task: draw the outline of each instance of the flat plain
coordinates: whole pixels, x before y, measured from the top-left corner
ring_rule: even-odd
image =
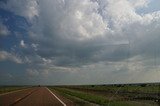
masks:
[[[160,101],[159,103],[160,97],[160,85],[157,83],[145,83],[141,84],[125,84],[95,85],[78,85],[48,86],[6,86],[0,87],[0,106],[160,106]]]

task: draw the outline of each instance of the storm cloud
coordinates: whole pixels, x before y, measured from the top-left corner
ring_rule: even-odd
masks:
[[[65,79],[57,84],[70,83],[82,83],[84,79],[90,83],[107,83],[107,80],[116,78],[108,83],[112,83],[116,80],[119,80],[123,82],[127,81],[128,77],[132,75],[136,79],[136,75],[141,74],[139,75],[145,74],[148,78],[148,74],[155,75],[154,70],[157,70],[159,66],[159,54],[160,30],[160,8],[155,11],[148,10],[146,13],[141,10],[147,10],[152,2],[158,2],[153,0],[115,0],[44,0],[9,0],[6,2],[0,2],[1,8],[18,16],[25,18],[29,26],[26,33],[27,37],[25,38],[21,37],[18,45],[9,48],[18,50],[19,52],[14,51],[21,59],[22,63],[27,65],[28,68],[24,71],[25,74],[32,77],[31,79],[38,78],[34,76],[42,76],[46,80],[45,76],[49,75],[51,77],[48,73],[54,76],[58,75]],[[15,60],[8,52],[9,57],[3,59]],[[133,82],[143,81],[141,82],[147,81],[147,79],[133,80]],[[98,77],[97,81],[89,75]],[[113,76],[113,78],[105,78],[107,77],[104,75]],[[3,50],[0,54],[8,53]],[[150,81],[154,81],[157,79],[148,79]],[[70,81],[76,78],[75,82]],[[119,79],[116,79],[119,74]]]

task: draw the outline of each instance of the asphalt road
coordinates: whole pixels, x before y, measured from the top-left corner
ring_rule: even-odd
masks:
[[[4,95],[0,95],[0,106],[73,106],[73,103],[70,101],[61,96],[56,94],[56,93],[50,91],[48,88],[44,87],[38,87],[34,88],[31,88],[15,92],[6,94]]]

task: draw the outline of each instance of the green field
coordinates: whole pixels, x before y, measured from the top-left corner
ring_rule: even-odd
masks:
[[[0,94],[6,93],[9,92],[18,90],[27,88],[28,87],[20,86],[0,86]]]
[[[77,106],[91,106],[95,105],[110,106],[160,106],[159,102],[160,98],[159,91],[160,91],[160,87],[159,84],[128,84],[122,85],[119,84],[115,85],[90,85],[64,86],[48,86],[49,89],[55,91],[61,95],[69,99],[74,102]],[[28,86],[1,86],[0,89],[0,94],[23,89],[28,88]]]
[[[97,104],[105,106],[158,106],[160,105],[159,102],[160,97],[159,93],[160,89],[159,84],[128,84],[122,85],[119,84],[115,85],[90,85],[72,86],[64,86],[48,87],[52,90],[55,90],[66,97],[74,101],[81,106],[83,104],[87,106],[86,103]]]
[[[70,88],[77,89],[75,88],[82,89],[88,89],[92,90],[107,91],[116,92],[118,91],[123,92],[121,91],[126,92],[139,92],[143,93],[141,92],[146,93],[159,93],[160,91],[160,86],[156,84],[141,84],[139,85],[92,85],[76,86],[66,86],[64,87]]]

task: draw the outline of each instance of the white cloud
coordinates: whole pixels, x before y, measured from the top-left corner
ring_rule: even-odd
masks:
[[[149,3],[151,0],[129,0],[129,1],[134,8],[138,8],[147,7]]]
[[[8,0],[7,3],[0,2],[1,6],[0,7],[4,8],[5,9],[15,13],[17,15],[23,16],[24,17],[28,19],[28,20],[32,20],[34,17],[38,16],[38,7],[37,0]]]
[[[79,77],[80,80],[84,78],[96,81],[92,79],[89,74],[94,74],[94,76],[102,76],[99,80],[103,81],[106,77],[107,74],[109,78],[107,80],[111,80],[110,76],[113,75],[116,80],[120,80],[127,81],[128,77],[133,76],[136,80],[136,75],[141,75],[147,73],[147,66],[154,60],[149,58],[153,57],[155,53],[153,51],[157,49],[160,41],[159,32],[160,34],[160,10],[158,11],[150,12],[142,14],[137,12],[137,9],[146,8],[150,2],[150,0],[73,0],[39,0],[38,3],[34,0],[9,0],[3,7],[8,10],[13,12],[18,15],[23,16],[31,21],[32,25],[29,30],[29,37],[31,44],[31,48],[28,47],[24,54],[27,53],[27,58],[31,64],[35,62],[35,67],[40,67],[44,69],[44,73],[47,73],[52,70],[74,70],[78,67],[82,70],[84,65],[87,71],[83,71],[82,73],[79,70],[76,74],[80,74],[84,77]],[[42,72],[37,70],[30,70],[27,72],[31,75],[41,75]],[[21,39],[20,45],[22,47],[26,47],[26,43]],[[101,71],[105,74],[100,75],[99,71],[94,70],[92,73],[90,67]],[[4,52],[1,56],[1,61],[5,56],[5,59],[9,59],[10,56],[6,57]],[[148,69],[149,73],[155,68],[153,67]],[[100,64],[97,68],[93,64]],[[132,62],[126,63],[127,60]],[[35,22],[30,20],[35,19]],[[120,77],[118,78],[118,74]]]
[[[98,5],[96,2],[92,2],[88,0],[80,1],[65,1],[65,5],[63,2],[61,3],[57,1],[54,1],[49,0],[45,1],[40,1],[39,4],[39,18],[40,20],[38,21],[40,25],[38,25],[40,29],[34,28],[38,31],[43,31],[43,28],[48,27],[54,31],[49,32],[59,34],[56,36],[60,36],[66,39],[84,40],[88,38],[91,38],[95,36],[102,36],[106,30],[106,25],[102,18],[98,12]],[[34,26],[37,27],[37,25]],[[53,36],[52,34],[51,38]],[[52,17],[54,18],[49,18]],[[47,9],[46,7],[47,5]]]
[[[5,51],[0,51],[0,61],[4,61],[7,60],[12,61],[16,63],[21,64],[22,62],[22,60],[14,54],[9,53]]]
[[[146,14],[140,14],[136,12],[136,9],[140,7],[142,8],[147,6],[149,2],[148,0],[134,1],[122,0],[116,1],[118,0],[108,0],[92,1],[88,0],[80,1],[72,1],[68,0],[63,2],[46,0],[47,1],[39,1],[39,16],[37,22],[33,24],[31,31],[32,35],[31,39],[38,42],[41,49],[41,51],[37,51],[40,55],[45,53],[39,53],[42,51],[50,50],[52,53],[49,54],[57,54],[54,52],[60,52],[65,55],[68,51],[64,48],[69,47],[71,48],[71,52],[75,51],[75,55],[80,56],[76,48],[81,48],[81,51],[87,54],[86,51],[89,52],[91,51],[87,51],[85,47],[92,50],[93,48],[96,51],[92,51],[88,56],[94,57],[95,53],[99,53],[102,51],[105,51],[99,57],[101,62],[104,58],[105,54],[112,55],[115,50],[117,53],[119,48],[115,48],[114,51],[109,53],[108,51],[111,51],[109,47],[107,47],[103,50],[105,45],[102,44],[110,45],[115,44],[119,45],[120,44],[124,44],[128,43],[128,45],[133,45],[133,46],[137,45],[135,49],[140,48],[148,42],[144,42],[150,40],[151,35],[150,37],[151,31],[154,36],[158,37],[157,33],[159,32],[158,28],[159,28],[158,22],[160,21],[160,15],[158,10],[154,12]],[[144,44],[141,42],[138,43],[137,39],[142,39]],[[63,56],[64,59],[69,58],[74,58],[72,57]],[[152,28],[156,26],[157,27],[153,32]],[[59,56],[53,55],[50,56],[56,58]],[[125,49],[130,49],[128,48],[124,46]],[[133,53],[135,51],[132,49]],[[97,44],[97,49],[96,47]],[[102,50],[101,49],[102,46]]]
[[[9,35],[10,32],[6,26],[0,22],[0,36],[5,36]]]
[[[31,46],[36,52],[38,49],[38,44],[36,44],[32,43]]]
[[[20,45],[22,48],[26,48],[26,43],[25,45],[24,40],[22,40],[20,41]]]
[[[26,73],[27,71],[27,73],[30,77],[34,77],[39,75],[39,72],[36,70],[31,69],[27,69]]]
[[[50,73],[49,74],[48,69],[42,69],[44,70],[40,69],[28,69],[27,68],[26,73],[30,79],[34,78],[35,77],[39,78],[38,77],[43,79],[45,76],[47,78],[48,77]]]
[[[47,38],[46,36],[50,36],[50,39],[54,39],[55,36],[58,36],[59,38],[75,40],[79,40],[94,39],[102,37],[102,38],[106,39],[106,42],[112,40],[116,40],[126,36],[128,35],[124,35],[122,31],[127,27],[128,27],[133,24],[138,23],[148,23],[149,20],[154,19],[153,15],[152,17],[152,13],[141,15],[137,13],[136,12],[137,7],[145,7],[149,4],[149,0],[133,0],[135,1],[129,0],[105,0],[93,1],[87,0],[81,1],[77,0],[73,2],[73,1],[69,0],[57,1],[47,0],[45,1],[41,0],[37,2],[37,0],[27,0],[29,1],[24,0],[18,1],[20,0],[9,0],[6,4],[6,5],[2,3],[4,7],[11,11],[15,12],[15,13],[30,19],[34,18],[36,16],[38,17],[38,21],[33,23],[32,29],[31,33],[34,32],[34,39]],[[45,31],[46,27],[49,32],[47,32],[51,35],[46,34],[47,31]],[[54,18],[49,18],[52,17]]]

